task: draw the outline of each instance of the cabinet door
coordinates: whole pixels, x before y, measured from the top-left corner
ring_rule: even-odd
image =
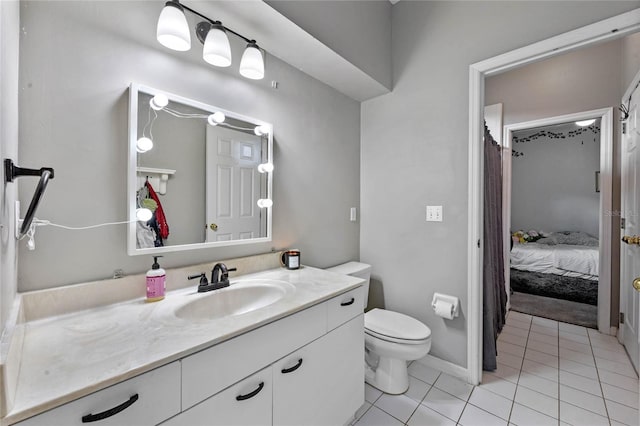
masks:
[[[178,361],[172,363],[74,401],[19,423],[20,426],[30,426],[41,425],[50,426],[55,425],[74,426],[96,421],[95,425],[154,425],[180,412],[180,366]]]
[[[288,425],[303,426],[317,425],[324,426],[346,424],[364,402],[364,338],[363,313],[355,318],[288,356],[275,363],[273,367],[274,384],[273,397],[273,424],[280,426]]]
[[[267,367],[223,391],[211,397],[165,422],[162,426],[253,426],[266,426],[272,424],[272,367]]]

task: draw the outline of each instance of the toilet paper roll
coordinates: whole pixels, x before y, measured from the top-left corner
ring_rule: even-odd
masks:
[[[434,310],[437,315],[446,319],[453,319],[454,307],[452,303],[441,300],[437,300],[434,305]]]

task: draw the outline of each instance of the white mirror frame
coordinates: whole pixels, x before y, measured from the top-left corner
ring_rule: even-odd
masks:
[[[164,91],[131,82],[129,90],[129,137],[127,189],[128,221],[127,249],[130,256],[154,254],[200,249],[230,246],[263,243],[272,241],[272,224],[273,206],[267,207],[266,237],[225,241],[194,243],[141,249],[137,248],[136,233],[136,227],[137,155],[136,144],[138,137],[138,96],[140,92],[153,96],[160,93],[166,95],[170,102],[172,101],[207,111],[221,111],[228,117],[261,125],[268,126],[271,130],[268,137],[268,162],[273,164],[273,126],[269,123],[230,111]],[[272,198],[272,192],[273,172],[269,172],[267,178],[267,192],[268,198]]]

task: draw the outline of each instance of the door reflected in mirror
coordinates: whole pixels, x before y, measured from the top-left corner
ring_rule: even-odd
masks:
[[[271,192],[273,167],[272,156],[272,126],[265,122],[194,100],[133,83],[130,88],[129,161],[128,189],[129,219],[128,251],[130,255],[187,250],[210,247],[271,241]]]

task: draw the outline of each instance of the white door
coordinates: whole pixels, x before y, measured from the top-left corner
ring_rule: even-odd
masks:
[[[260,173],[256,170],[261,161],[262,154],[260,137],[221,127],[207,126],[206,171],[206,209],[207,222],[206,227],[206,242],[238,240],[256,238],[260,236],[260,221],[261,209],[256,205],[260,195]]]
[[[640,113],[637,108],[640,100],[640,89],[636,88],[631,97],[628,120],[626,122],[626,132],[622,135],[621,202],[621,210],[624,227],[621,231],[625,236],[635,236],[640,235],[640,198],[638,181],[640,177]],[[620,308],[624,316],[624,324],[621,324],[622,341],[628,352],[636,369],[639,369],[640,315],[640,292],[635,290],[632,284],[635,279],[640,277],[640,245],[621,242],[621,251]]]

